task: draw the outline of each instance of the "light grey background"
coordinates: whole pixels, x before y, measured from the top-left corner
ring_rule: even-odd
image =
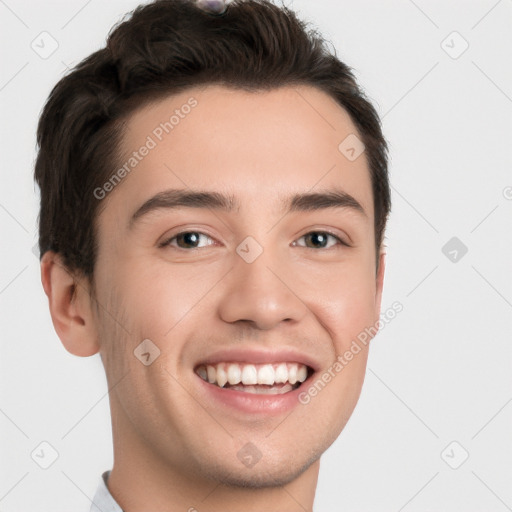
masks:
[[[388,257],[383,310],[399,300],[405,308],[373,341],[365,384],[358,406],[343,433],[322,459],[315,511],[437,511],[512,511],[512,183],[512,0],[447,1],[406,0],[322,1],[290,0],[286,3],[308,19],[333,43],[341,59],[354,68],[357,76],[383,118],[384,131],[390,143],[393,210],[387,234]],[[73,0],[44,2],[0,0],[1,69],[0,74],[1,155],[0,222],[2,231],[0,279],[1,349],[0,435],[1,439],[0,512],[88,510],[101,473],[112,466],[112,445],[106,382],[99,355],[81,359],[66,352],[54,331],[40,281],[39,262],[34,253],[38,197],[32,178],[37,117],[51,88],[69,67],[103,45],[110,27],[139,2],[130,0]],[[47,470],[38,465],[51,453],[44,440],[54,447],[59,457]],[[457,245],[441,250],[453,236],[469,249],[464,256]],[[52,38],[59,44],[55,52],[44,60],[30,45],[42,52],[51,50]]]

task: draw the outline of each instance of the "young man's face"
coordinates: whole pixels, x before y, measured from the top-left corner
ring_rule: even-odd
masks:
[[[337,147],[346,137],[357,132],[347,113],[330,97],[314,88],[300,87],[253,93],[212,86],[192,89],[141,109],[129,118],[122,145],[124,156],[119,168],[137,151],[141,160],[104,200],[98,220],[99,251],[94,276],[98,306],[94,320],[109,381],[116,457],[127,463],[176,468],[180,474],[237,485],[268,486],[290,482],[316,461],[343,429],[359,397],[368,356],[365,345],[340,372],[332,369],[338,355],[343,356],[361,331],[378,321],[383,270],[376,271],[372,190],[365,154],[351,162]],[[293,365],[297,363],[298,379],[308,378],[298,389],[288,383],[235,386],[207,382],[199,375],[209,363],[217,370],[215,380],[236,379],[241,371],[244,381],[260,377],[264,383],[282,379],[293,380]],[[203,192],[214,197],[171,205],[177,193]],[[300,199],[310,194],[329,194],[340,199],[337,207],[327,201]],[[180,112],[168,133],[158,126],[171,118],[177,108]],[[160,201],[139,210],[148,200],[160,194]],[[314,397],[305,393],[316,383],[319,390]],[[150,148],[144,157],[138,149],[145,145]],[[214,379],[212,368],[206,378]]]

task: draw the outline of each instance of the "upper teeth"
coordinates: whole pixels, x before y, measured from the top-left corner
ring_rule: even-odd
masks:
[[[196,370],[197,374],[205,380],[213,384],[223,387],[228,383],[232,385],[240,384],[249,385],[263,384],[270,385],[285,383],[295,384],[306,380],[308,371],[306,365],[295,363],[253,364],[237,363],[229,363],[221,362],[221,363],[202,365]]]

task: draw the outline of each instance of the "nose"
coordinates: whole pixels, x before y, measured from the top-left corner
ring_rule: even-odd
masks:
[[[247,323],[260,330],[268,330],[276,327],[282,322],[293,323],[298,322],[308,313],[308,308],[297,290],[293,289],[293,277],[288,266],[288,270],[284,271],[285,264],[270,257],[268,252],[264,251],[254,262],[248,263],[238,256],[235,257],[234,267],[227,277],[228,280],[218,307],[219,314],[223,321],[230,323]]]

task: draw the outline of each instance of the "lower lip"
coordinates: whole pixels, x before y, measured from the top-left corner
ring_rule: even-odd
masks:
[[[311,375],[297,388],[286,393],[280,394],[258,394],[234,390],[229,388],[223,388],[205,381],[200,376],[196,375],[204,392],[207,396],[209,402],[210,398],[232,409],[237,409],[243,412],[253,414],[262,413],[266,415],[277,415],[291,411],[295,407],[300,405],[299,394],[308,388],[308,383],[313,376]]]

